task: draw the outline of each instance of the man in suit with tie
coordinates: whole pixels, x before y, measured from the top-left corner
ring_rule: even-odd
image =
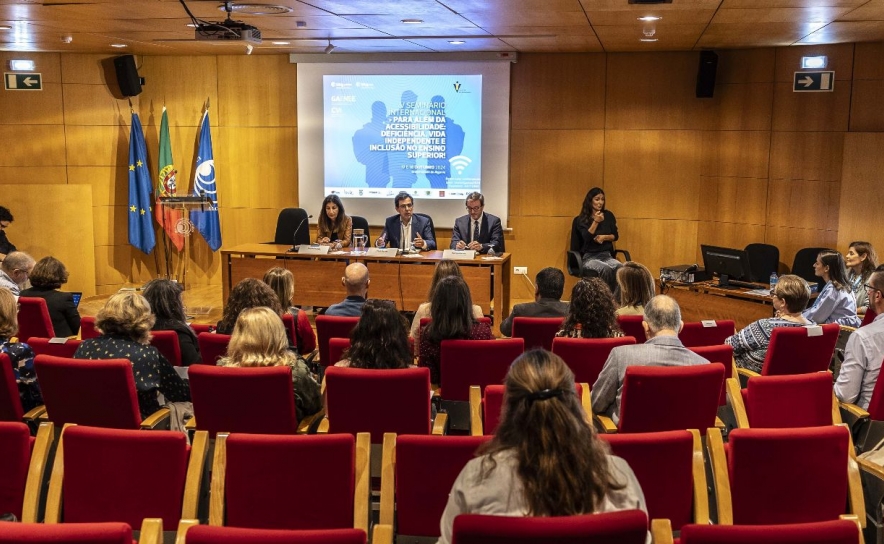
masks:
[[[413,213],[414,206],[412,196],[406,192],[402,191],[394,199],[394,204],[398,214],[386,219],[384,231],[376,241],[377,247],[394,247],[404,250],[409,250],[412,246],[421,251],[436,250],[436,245],[430,219],[426,216],[417,215]]]
[[[484,196],[478,192],[471,192],[466,199],[466,207],[469,213],[455,220],[450,248],[459,250],[468,249],[484,254],[493,248],[496,253],[501,253],[505,251],[503,231],[500,219],[493,215],[484,212]]]

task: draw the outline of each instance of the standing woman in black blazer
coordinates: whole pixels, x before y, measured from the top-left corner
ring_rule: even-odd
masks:
[[[196,334],[187,323],[181,295],[183,289],[179,283],[166,279],[154,279],[145,284],[142,294],[149,304],[156,319],[151,330],[171,330],[176,332],[180,348],[182,365],[187,366],[201,361],[201,357]]]
[[[571,250],[579,252],[583,260],[583,268],[585,272],[591,270],[605,282],[614,293],[616,288],[616,271],[623,265],[614,258],[614,242],[618,240],[619,236],[614,214],[607,210],[604,191],[600,188],[594,187],[587,194],[584,200],[581,212],[572,222]]]
[[[43,298],[46,302],[56,337],[66,337],[76,335],[79,331],[81,319],[71,293],[58,291],[60,287],[68,281],[69,275],[63,263],[54,257],[47,256],[37,262],[29,276],[32,287],[19,292],[21,297],[28,297]]]

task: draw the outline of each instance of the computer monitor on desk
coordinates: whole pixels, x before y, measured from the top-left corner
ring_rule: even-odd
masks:
[[[710,277],[713,273],[719,277],[718,288],[733,289],[744,287],[751,288],[757,287],[748,282],[753,281],[748,255],[744,250],[701,245],[701,249],[705,270]]]

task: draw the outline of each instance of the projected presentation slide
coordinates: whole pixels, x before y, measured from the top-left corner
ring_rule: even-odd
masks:
[[[473,191],[481,191],[482,75],[323,75],[324,151],[324,178],[325,192],[353,198],[391,197],[404,189],[417,197],[437,199],[461,199]]]

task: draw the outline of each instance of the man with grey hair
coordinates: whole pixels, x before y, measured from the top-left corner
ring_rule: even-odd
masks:
[[[35,265],[35,260],[25,252],[13,251],[7,255],[0,265],[0,287],[4,287],[8,289],[16,296],[20,295],[21,286],[27,282],[28,277]]]
[[[461,250],[465,249],[474,250],[482,254],[488,253],[491,248],[497,253],[505,252],[504,236],[500,218],[491,214],[484,212],[484,196],[478,192],[473,192],[466,196],[465,204],[468,214],[460,217],[455,220],[450,247],[452,249]]]
[[[644,319],[642,323],[648,340],[643,344],[616,347],[611,352],[591,392],[593,412],[611,417],[615,424],[619,423],[619,413],[621,397],[626,368],[633,365],[648,366],[685,366],[709,363],[709,361],[686,348],[677,336],[683,325],[679,306],[675,300],[665,295],[659,295],[652,298],[644,308]]]
[[[366,266],[361,263],[352,263],[345,268],[345,273],[341,281],[347,292],[347,296],[342,302],[330,306],[324,315],[357,317],[361,316],[362,308],[366,300],[367,293],[370,282],[369,272]]]

